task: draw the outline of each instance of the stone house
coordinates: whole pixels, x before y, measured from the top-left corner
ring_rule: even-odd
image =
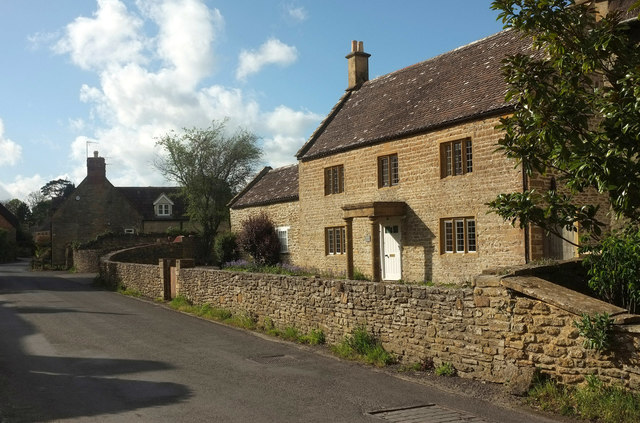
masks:
[[[278,227],[287,227],[289,260],[295,264],[346,273],[351,278],[356,270],[375,280],[464,282],[488,268],[523,264],[544,258],[567,259],[578,254],[574,246],[536,227],[518,228],[489,212],[487,204],[500,193],[515,192],[530,188],[555,189],[554,178],[525,175],[520,166],[496,149],[502,134],[498,128],[500,118],[509,114],[514,106],[505,101],[506,84],[501,71],[501,62],[506,56],[518,53],[534,54],[529,41],[510,29],[408,67],[369,81],[369,54],[364,52],[363,43],[354,41],[348,56],[348,85],[346,91],[309,139],[297,153],[298,195],[278,202],[280,169],[261,172],[231,203],[231,230],[238,230],[242,220],[251,213],[268,212]],[[603,206],[601,220],[606,221],[607,199],[589,192],[577,200],[596,198]],[[564,236],[578,240],[579,231],[566,231]]]
[[[19,224],[18,220],[12,212],[8,210],[5,206],[0,203],[0,228],[5,230],[9,232],[11,238],[15,241],[17,231]]]
[[[15,259],[16,251],[16,241],[17,231],[19,227],[19,221],[12,212],[7,209],[4,205],[0,204],[0,230],[6,231],[6,238],[3,245],[0,247],[6,248],[10,251],[0,251],[0,261],[7,260],[11,260]]]
[[[262,211],[268,214],[276,228],[281,246],[281,258],[283,262],[293,262],[293,258],[299,257],[301,245],[299,239],[300,225],[299,220],[298,165],[291,165],[275,169],[267,166],[240,192],[228,203],[231,213],[232,231],[239,231],[242,224],[248,217]]]
[[[86,242],[105,232],[130,234],[149,233],[164,233],[171,227],[186,230],[191,230],[189,219],[185,215],[185,206],[181,198],[177,196],[179,188],[173,187],[114,187],[107,178],[105,159],[94,152],[94,156],[87,159],[87,176],[77,187],[73,193],[62,202],[51,217],[51,229],[50,236],[53,265],[69,265],[70,245],[75,242]]]

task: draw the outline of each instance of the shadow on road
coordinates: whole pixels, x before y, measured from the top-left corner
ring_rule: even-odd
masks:
[[[89,286],[84,286],[53,277],[27,279],[18,274],[6,274],[0,268],[0,301],[0,325],[0,422],[31,422],[116,414],[148,407],[167,405],[184,401],[192,396],[190,389],[184,385],[154,380],[162,376],[151,373],[171,369],[172,365],[159,361],[110,358],[56,356],[60,353],[47,342],[34,325],[20,315],[32,313],[78,313],[78,318],[87,311],[61,308],[36,306],[32,307],[22,306],[12,307],[11,295],[50,290],[61,291],[94,290]],[[29,343],[42,345],[51,352],[43,355],[29,354]]]

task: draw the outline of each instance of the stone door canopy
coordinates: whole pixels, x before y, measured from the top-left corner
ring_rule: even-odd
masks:
[[[342,207],[344,213],[343,218],[345,219],[361,217],[374,218],[381,217],[404,216],[406,211],[406,202],[385,202],[375,201],[373,202],[361,203],[346,205]]]

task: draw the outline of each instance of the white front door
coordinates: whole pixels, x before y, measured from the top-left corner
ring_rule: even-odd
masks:
[[[380,228],[381,230],[381,266],[382,280],[399,280],[402,278],[401,259],[401,226],[399,221],[388,221],[382,223]]]

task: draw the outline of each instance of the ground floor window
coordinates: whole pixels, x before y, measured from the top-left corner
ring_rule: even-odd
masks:
[[[441,248],[444,253],[456,253],[477,252],[476,223],[475,218],[471,217],[461,217],[459,218],[446,218],[441,220]]]
[[[325,251],[327,255],[342,254],[346,254],[346,230],[344,226],[334,227],[325,228]]]
[[[276,230],[280,243],[280,253],[287,253],[289,252],[289,248],[288,235],[290,227],[288,226],[283,226],[281,227],[277,227]]]

